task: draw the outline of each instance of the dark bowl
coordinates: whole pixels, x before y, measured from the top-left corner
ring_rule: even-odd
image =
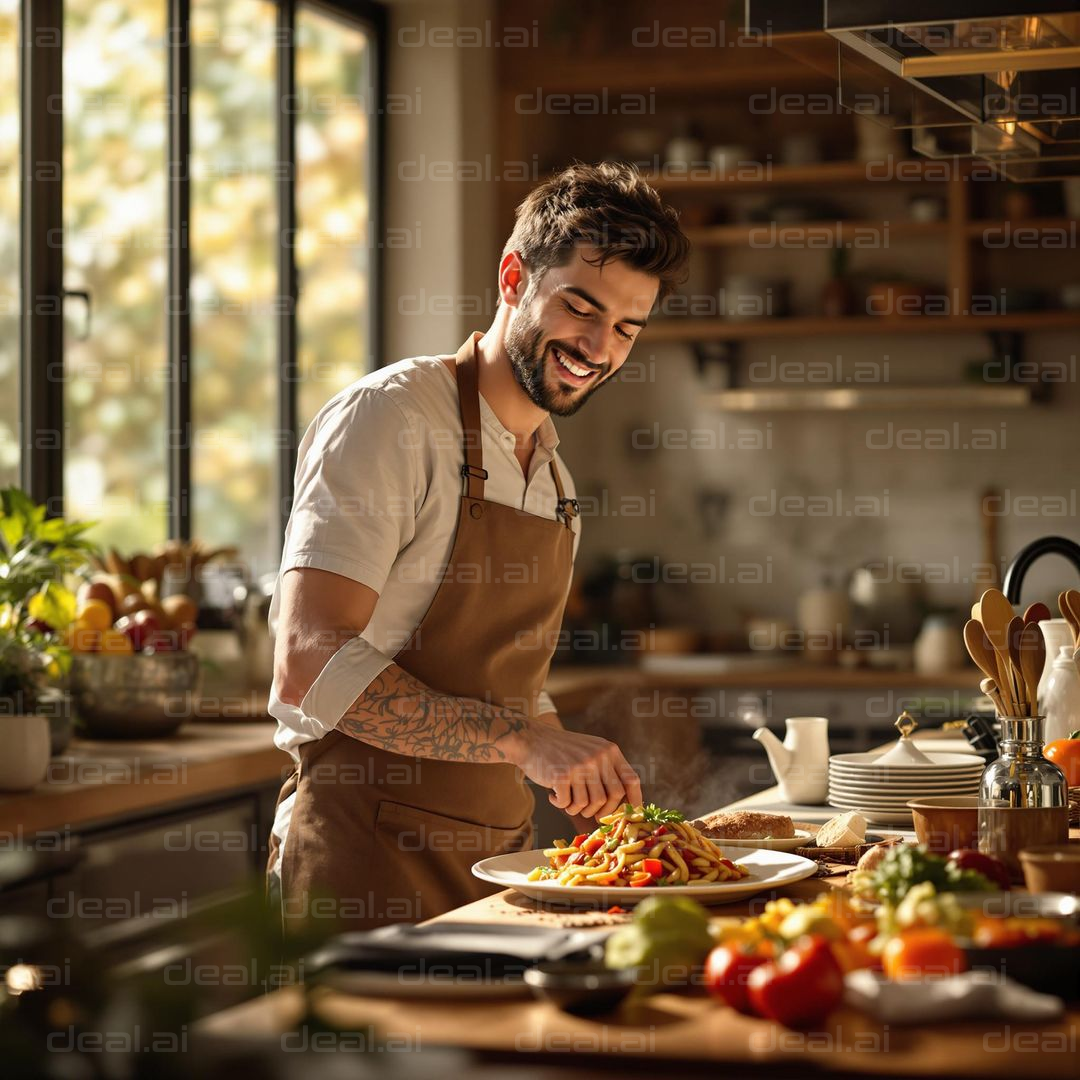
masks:
[[[980,947],[969,941],[960,941],[972,969],[988,969],[1004,975],[1035,990],[1073,1001],[1080,1000],[1080,946],[1061,945],[1044,942],[1034,942],[1011,947]],[[1080,928],[1080,899],[1063,893],[1037,893],[1009,892],[956,894],[958,902],[965,909],[991,915],[1050,918],[1060,920],[1071,928]]]
[[[542,962],[524,971],[524,979],[536,998],[549,1001],[564,1011],[578,1015],[595,1015],[610,1011],[623,1001],[635,985],[636,975],[634,969],[609,969],[599,960]]]

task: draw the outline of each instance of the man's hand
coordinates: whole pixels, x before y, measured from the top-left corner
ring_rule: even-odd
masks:
[[[569,815],[596,818],[611,813],[624,803],[638,805],[643,801],[639,776],[627,762],[616,744],[599,737],[561,729],[535,720],[516,733],[508,757],[531,780],[543,787],[553,789],[548,801]]]

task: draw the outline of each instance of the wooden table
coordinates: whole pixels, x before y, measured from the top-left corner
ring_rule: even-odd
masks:
[[[939,1077],[1074,1078],[1080,1029],[1080,1010],[1071,1009],[1059,1023],[1038,1026],[992,1021],[906,1027],[886,1025],[845,1007],[833,1014],[821,1032],[800,1035],[767,1021],[744,1017],[699,993],[659,993],[639,1002],[629,1002],[601,1020],[579,1019],[531,998],[426,1001],[352,996],[322,988],[313,992],[309,1001],[319,1017],[346,1031],[365,1031],[372,1025],[388,1039],[465,1048],[499,1060],[526,1055],[546,1065],[585,1066],[589,1072],[649,1070],[665,1065],[683,1075],[704,1072],[717,1076],[717,1063],[755,1068],[768,1075],[801,1075],[808,1067],[825,1074]],[[528,924],[596,929],[598,935],[632,917],[541,906],[511,889],[457,909],[433,921]],[[298,1026],[304,1005],[302,991],[290,987],[209,1017],[196,1027],[199,1033],[217,1038],[278,1036]],[[816,877],[713,910],[719,915],[751,915],[774,895],[810,900],[823,890],[844,885],[845,871]],[[779,798],[775,788],[735,805],[766,806]]]
[[[292,760],[273,744],[274,726],[242,718],[191,721],[169,737],[135,740],[74,739],[66,751],[51,760],[47,779],[29,791],[0,795],[0,835],[26,837],[49,831],[73,830],[136,814],[160,812],[195,799],[222,796],[284,779]]]

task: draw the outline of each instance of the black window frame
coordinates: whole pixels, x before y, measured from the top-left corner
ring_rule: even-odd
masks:
[[[53,376],[64,368],[64,248],[52,239],[63,234],[63,111],[49,105],[62,100],[63,0],[22,0],[20,11],[20,485],[53,516],[63,514],[63,441],[49,436],[63,430],[64,380]],[[385,205],[385,130],[387,11],[377,0],[271,0],[277,7],[276,94],[277,98],[278,312],[278,451],[276,502],[281,542],[291,508],[298,441],[296,315],[300,286],[292,241],[296,227],[295,112],[283,106],[295,99],[295,34],[297,10],[307,8],[364,28],[373,40],[373,99],[369,104],[372,169],[369,349],[377,367],[382,341],[383,238]],[[166,0],[169,35],[167,46],[167,235],[171,237],[167,281],[166,428],[168,492],[168,537],[183,540],[192,539],[191,434],[190,186],[190,0]]]

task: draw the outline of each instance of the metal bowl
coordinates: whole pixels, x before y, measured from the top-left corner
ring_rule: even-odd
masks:
[[[577,1015],[588,1016],[609,1012],[621,1003],[635,986],[636,973],[634,969],[607,969],[599,958],[580,961],[571,960],[543,961],[524,971],[524,980],[538,999],[549,1001],[562,1010]]]
[[[200,664],[198,656],[188,651],[134,655],[82,654],[74,656],[70,676],[71,693],[85,733],[91,736],[107,738],[147,738],[170,734],[191,718],[198,703]]]

